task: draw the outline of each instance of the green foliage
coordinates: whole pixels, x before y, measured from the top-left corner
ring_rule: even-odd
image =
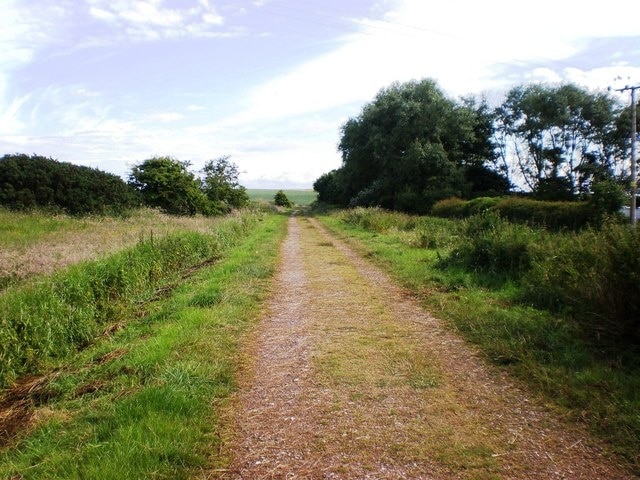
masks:
[[[522,198],[513,197],[503,199],[492,208],[502,217],[512,222],[523,223],[550,228],[555,230],[568,229],[576,230],[598,221],[594,212],[588,202],[563,202],[539,201]]]
[[[208,161],[203,168],[202,189],[205,194],[212,204],[213,208],[221,212],[227,213],[233,209],[245,207],[250,202],[245,188],[238,183],[239,172],[237,166],[229,160],[229,156],[224,156],[217,159]]]
[[[557,230],[565,229],[576,230],[583,228],[589,225],[599,225],[607,215],[612,215],[610,209],[617,205],[618,199],[607,189],[610,187],[603,187],[604,191],[593,196],[589,201],[577,202],[566,202],[542,201],[519,197],[511,197],[501,198],[497,197],[477,198],[469,201],[453,198],[443,200],[435,204],[432,210],[433,215],[445,218],[464,218],[488,211],[495,212],[501,217],[511,222],[520,223]],[[614,188],[612,192],[620,192]]]
[[[507,95],[505,102],[496,111],[497,136],[503,156],[510,152],[517,157],[518,173],[522,176],[529,187],[542,200],[561,200],[572,199],[579,191],[583,193],[592,178],[592,170],[583,168],[589,165],[600,167],[600,171],[610,176],[620,170],[623,153],[621,132],[617,127],[617,119],[620,114],[618,104],[613,97],[603,93],[592,93],[573,84],[550,86],[532,84],[513,88]]]
[[[245,213],[222,224],[210,235],[186,233],[142,241],[135,247],[103,260],[73,266],[39,283],[5,291],[0,299],[0,385],[4,385],[18,375],[36,371],[47,359],[64,357],[77,348],[87,345],[105,325],[116,320],[126,311],[183,270],[215,256],[238,242],[257,220],[254,214]]]
[[[343,167],[319,178],[314,185],[320,195],[320,200],[344,206],[375,206],[414,213],[428,212],[435,201],[452,196],[477,195],[495,187],[496,173],[491,177],[483,166],[484,162],[494,157],[490,139],[491,119],[486,105],[477,106],[472,100],[459,103],[447,98],[432,80],[392,85],[380,91],[373,102],[366,105],[359,116],[348,120],[343,126],[339,147],[343,157]],[[472,165],[475,170],[466,173]]]
[[[600,230],[589,229],[578,233],[548,237],[536,246],[530,271],[523,279],[525,297],[546,308],[570,311],[585,333],[593,337],[612,341],[617,345],[638,345],[640,341],[640,281],[640,232],[627,225],[607,224]]]
[[[189,163],[179,161],[169,157],[154,157],[143,162],[133,168],[129,178],[129,183],[140,192],[144,202],[147,206],[159,208],[169,214],[182,215],[208,214],[212,213],[211,204],[205,195],[200,189],[199,183],[188,169]]]
[[[471,216],[465,223],[464,239],[452,253],[450,258],[443,265],[453,263],[471,270],[479,269],[495,274],[516,277],[528,271],[531,261],[531,250],[538,239],[539,233],[528,227],[507,222],[494,212],[489,211],[482,214]]]
[[[274,196],[274,202],[276,206],[280,206],[282,207],[289,208],[293,206],[293,205],[283,190],[278,190]]]
[[[14,210],[28,210],[37,208],[63,212],[74,215],[99,214],[121,214],[139,204],[134,191],[125,184],[118,176],[87,167],[75,165],[36,155],[15,154],[17,155],[4,155],[0,160],[0,204]]]

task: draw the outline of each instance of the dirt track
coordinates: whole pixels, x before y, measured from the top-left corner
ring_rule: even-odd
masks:
[[[310,219],[291,218],[288,237],[282,248],[280,266],[268,312],[245,352],[250,360],[228,420],[230,436],[223,449],[232,460],[229,469],[212,474],[226,478],[373,478],[377,479],[422,478],[622,479],[634,477],[616,465],[584,430],[565,424],[502,373],[485,364],[475,351],[423,310],[416,301],[382,273]]]

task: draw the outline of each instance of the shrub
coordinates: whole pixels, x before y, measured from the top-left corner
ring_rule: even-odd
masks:
[[[536,242],[541,233],[522,225],[513,224],[504,220],[494,212],[490,211],[467,219],[464,237],[457,248],[452,251],[449,261],[473,270],[480,270],[496,274],[512,276],[519,276],[528,270],[530,266],[532,245]]]
[[[589,229],[579,233],[566,233],[543,242],[533,251],[530,271],[522,279],[526,299],[546,308],[570,311],[588,335],[630,345],[640,341],[640,257],[640,231],[629,226],[608,223],[599,231]]]
[[[447,218],[464,218],[466,215],[465,208],[468,202],[455,197],[452,197],[447,199],[441,200],[435,203],[432,209],[431,214],[438,217]]]
[[[292,202],[291,202],[283,191],[284,190],[278,190],[274,196],[274,202],[276,206],[280,206],[282,207],[289,208],[293,206]]]
[[[118,176],[87,167],[75,165],[36,155],[15,154],[17,155],[6,155],[0,159],[0,204],[15,210],[26,210],[38,208],[57,210],[74,215],[97,214],[121,214],[139,204],[139,200],[134,191]]]

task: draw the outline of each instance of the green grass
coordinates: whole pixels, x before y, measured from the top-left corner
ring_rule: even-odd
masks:
[[[0,478],[49,479],[192,478],[211,466],[225,462],[216,455],[219,445],[219,416],[225,400],[235,387],[234,377],[240,338],[259,315],[275,269],[279,244],[286,231],[286,217],[272,215],[264,217],[247,232],[236,246],[229,245],[219,263],[200,270],[162,299],[141,304],[137,312],[124,320],[124,328],[102,337],[80,353],[60,363],[39,398],[34,429],[20,436],[11,447],[0,451]]]
[[[640,448],[640,357],[631,350],[623,361],[604,352],[582,332],[578,323],[570,317],[535,308],[522,302],[522,288],[517,278],[481,269],[471,270],[452,262],[442,262],[464,242],[464,224],[455,220],[409,217],[373,210],[369,216],[366,211],[344,212],[319,218],[326,226],[353,242],[361,252],[386,269],[400,281],[419,295],[427,309],[481,348],[489,360],[514,374],[568,417],[587,424],[592,431],[607,441],[613,450],[623,455],[636,471],[640,473],[640,461],[637,455]]]
[[[317,192],[312,190],[294,189],[282,189],[288,199],[296,205],[301,206],[309,205],[317,199]],[[261,201],[265,201],[273,203],[275,195],[278,190],[274,189],[247,189],[247,192],[251,200]]]
[[[28,213],[16,212],[0,207],[0,247],[7,248],[14,248],[25,247],[33,244],[50,234],[63,230],[73,231],[85,228],[85,224],[80,220],[63,215],[52,215],[40,212]]]

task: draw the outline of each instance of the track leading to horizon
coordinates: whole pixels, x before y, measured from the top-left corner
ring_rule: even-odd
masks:
[[[467,478],[613,479],[634,478],[605,455],[601,447],[581,428],[568,425],[524,391],[504,373],[486,364],[476,351],[419,306],[418,302],[381,272],[311,218],[291,217],[288,236],[282,247],[280,265],[265,318],[245,346],[245,362],[239,390],[228,411],[223,452],[231,461],[229,468],[208,473],[208,477],[237,478],[436,479]]]

